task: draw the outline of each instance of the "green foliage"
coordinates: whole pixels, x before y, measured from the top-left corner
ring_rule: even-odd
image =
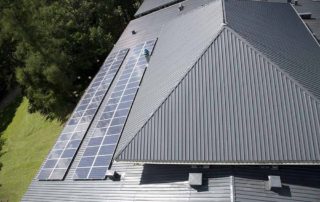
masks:
[[[139,2],[134,0],[121,1],[117,0],[66,0],[62,1],[54,0],[25,0],[15,1],[3,0],[0,4],[0,8],[3,14],[2,22],[2,26],[6,32],[11,34],[13,39],[16,41],[15,54],[16,59],[21,62],[16,69],[16,79],[23,89],[24,93],[29,100],[29,110],[32,112],[38,111],[49,117],[57,117],[62,118],[71,110],[90,81],[87,77],[95,75],[108,53],[112,48],[115,42],[133,15]]]
[[[0,27],[0,101],[4,96],[15,84],[15,77],[14,72],[15,74],[15,68],[18,64],[18,61],[15,59],[14,54],[15,50],[16,42],[10,35],[3,33],[3,32]]]
[[[62,129],[62,123],[56,120],[49,120],[38,113],[28,113],[28,100],[24,99],[18,98],[16,102],[7,107],[4,111],[0,112],[0,130],[5,140],[5,144],[3,148],[3,154],[0,159],[3,165],[0,175],[0,201],[18,202],[24,194],[55,142]]]

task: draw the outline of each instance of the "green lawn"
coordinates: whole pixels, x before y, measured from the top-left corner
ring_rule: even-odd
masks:
[[[3,164],[2,170],[0,172],[0,199],[9,200],[9,202],[19,201],[27,189],[31,181],[34,177],[42,163],[55,141],[62,128],[61,122],[55,121],[50,121],[45,119],[44,117],[37,113],[31,114],[27,112],[28,101],[24,99],[12,104],[5,109],[0,114],[0,132],[2,131],[3,136],[6,140],[5,142],[4,153],[0,160]],[[7,123],[4,126],[3,123]]]

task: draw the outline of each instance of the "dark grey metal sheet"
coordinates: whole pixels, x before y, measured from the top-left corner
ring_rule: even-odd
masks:
[[[219,202],[230,202],[230,171],[224,168],[204,169],[194,169],[189,166],[145,165],[134,165],[130,163],[116,163],[111,167],[123,176],[120,181],[105,180],[103,181],[72,181],[74,180],[56,181],[33,181],[30,186],[22,201],[42,202],[59,201],[81,201],[85,202],[98,201],[159,201],[197,201],[210,202],[214,201]],[[204,186],[195,189],[189,186],[188,181],[188,172],[203,172],[205,177],[204,182]]]
[[[264,2],[225,0],[225,11],[227,24],[244,38],[252,45],[264,54],[297,81],[306,89],[319,98],[320,98],[320,49],[314,38],[306,28],[303,22],[290,4]]]
[[[255,170],[253,166],[247,169],[249,170],[239,169],[236,170],[234,176],[234,197],[236,202],[244,201],[249,202],[266,201],[289,202],[287,201],[296,202],[314,202],[319,201],[320,195],[320,178],[319,167],[306,166],[300,167],[296,167],[292,166],[290,167],[286,167],[271,171],[266,169]],[[265,190],[265,186],[268,175],[276,175],[280,176],[282,184],[282,188],[274,191],[269,191]]]
[[[148,162],[179,163],[192,163],[196,164],[207,163],[216,164],[230,163],[234,164],[249,163],[256,163],[260,164],[269,163],[277,164],[286,163],[320,163],[320,104],[317,98],[308,92],[278,66],[272,62],[249,44],[241,37],[230,29],[226,28],[206,51],[158,109],[118,157],[119,160]]]

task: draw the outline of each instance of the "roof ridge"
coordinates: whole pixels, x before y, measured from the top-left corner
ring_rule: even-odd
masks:
[[[124,147],[116,154],[115,155],[114,159],[117,159],[121,154],[135,138],[139,133],[145,126],[149,121],[151,119],[152,119],[155,114],[161,107],[175,90],[181,83],[184,79],[196,65],[196,64],[199,60],[206,52],[210,46],[211,46],[224,30],[225,28],[224,24],[213,39],[200,55],[197,59],[185,74],[175,86],[174,86],[170,92],[160,104],[152,114],[145,122],[141,127],[136,133],[131,140],[127,142],[126,146]]]
[[[282,73],[289,79],[293,81],[296,85],[307,93],[307,94],[318,102],[320,103],[320,99],[311,92],[298,81],[283,69],[279,67],[280,66],[276,63],[268,56],[258,49],[256,48],[248,41],[237,32],[233,29],[227,25],[226,24],[225,29],[226,29],[230,31],[238,37],[244,42],[257,52],[259,54],[269,60],[267,61],[269,62],[276,67],[278,71]]]

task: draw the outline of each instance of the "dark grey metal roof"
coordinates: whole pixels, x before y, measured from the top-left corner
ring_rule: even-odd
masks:
[[[310,167],[306,166],[300,167],[294,167],[289,167],[281,168],[278,170],[271,171],[265,170],[255,170],[254,167],[251,167],[247,170],[236,168],[234,175],[234,193],[235,201],[257,202],[258,201],[275,201],[279,202],[294,201],[301,201],[305,202],[314,201],[319,201],[320,193],[319,189],[320,187],[320,176],[318,171],[319,167]],[[276,175],[280,176],[282,183],[282,188],[274,191],[265,191],[266,175]],[[265,173],[265,176],[261,175],[261,173]]]
[[[113,168],[123,175],[122,179],[118,181],[104,180],[106,181],[76,181],[66,180],[61,182],[53,181],[33,181],[30,186],[22,201],[42,202],[59,201],[166,201],[234,201],[312,201],[316,202],[320,197],[320,167],[282,167],[278,170],[273,170],[269,168],[262,168],[254,166],[234,167],[222,166],[207,168],[191,168],[190,166],[174,165],[134,165],[130,163],[118,163],[113,164]],[[279,175],[282,181],[283,187],[280,191],[269,191],[265,189],[265,185],[268,175]],[[190,187],[187,180],[190,172],[203,172],[203,185],[199,187]]]
[[[42,202],[57,201],[122,201],[191,201],[230,201],[230,171],[222,168],[206,169],[193,169],[189,166],[182,167],[180,166],[168,166],[136,165],[125,163],[116,163],[111,167],[124,176],[118,181],[105,180],[101,181],[74,181],[70,179],[63,181],[40,181],[34,180],[30,186],[22,201]],[[204,186],[197,190],[189,186],[188,181],[188,172],[198,172],[200,171],[205,175]]]
[[[298,3],[299,4],[295,6],[295,8],[299,14],[300,13],[311,12],[312,14],[312,18],[310,19],[306,19],[304,20],[305,22],[311,30],[318,40],[320,43],[320,1],[308,0],[299,0]]]
[[[162,8],[163,7],[170,5],[171,5],[180,1],[183,1],[181,0],[144,0],[142,4],[139,8],[135,14],[135,16],[139,16],[150,12],[155,11]]]
[[[225,11],[227,24],[244,38],[252,45],[264,54],[296,80],[317,97],[320,98],[320,50],[319,46],[302,21],[290,4],[264,2],[225,0]]]
[[[145,74],[138,93],[128,119],[117,148],[116,155],[123,149],[166,98],[172,90],[183,77],[208,46],[213,39],[217,36],[222,27],[223,18],[221,1],[191,1],[183,2],[186,10],[189,4],[198,4],[199,8],[195,9],[172,20],[163,26],[156,45],[153,55],[150,60],[149,65]],[[209,3],[205,6],[200,6],[207,2]],[[173,6],[171,7],[178,11],[178,9]]]
[[[241,37],[227,27],[217,38],[173,91],[169,96],[121,153],[118,160],[150,162],[185,163],[237,163],[256,163],[260,164],[269,163],[320,163],[320,102],[279,67],[254,48]]]

